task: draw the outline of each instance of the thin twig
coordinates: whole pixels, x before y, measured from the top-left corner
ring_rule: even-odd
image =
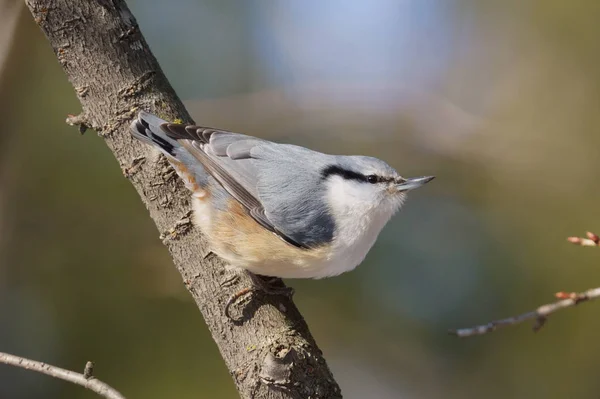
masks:
[[[488,323],[468,328],[463,328],[449,331],[449,333],[460,337],[468,337],[487,334],[500,328],[517,324],[527,320],[535,320],[533,331],[536,332],[543,327],[549,315],[559,310],[572,307],[586,301],[597,299],[600,295],[600,287],[580,293],[568,293],[560,292],[555,295],[562,299],[556,302],[540,306],[536,310],[513,317],[492,321]]]
[[[54,366],[44,363],[5,353],[0,352],[0,363],[2,363],[38,372],[82,386],[108,399],[126,399],[119,392],[105,383],[93,377],[92,373],[93,369],[93,363],[89,361],[86,365],[84,374],[79,373]]]
[[[561,300],[556,302],[540,306],[536,310],[516,316],[498,320],[492,321],[488,323],[468,328],[464,328],[453,330],[448,330],[450,334],[460,337],[468,337],[487,334],[496,330],[499,328],[518,324],[524,321],[534,319],[533,331],[537,333],[545,324],[549,315],[552,313],[562,309],[572,307],[586,301],[597,299],[600,295],[600,287],[580,293],[573,293],[559,292],[554,295]],[[600,236],[591,232],[587,232],[585,238],[577,237],[568,237],[567,240],[575,245],[600,247]]]

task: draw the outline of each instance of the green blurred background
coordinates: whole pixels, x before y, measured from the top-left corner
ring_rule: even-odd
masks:
[[[600,3],[596,0],[380,0],[374,1],[130,0],[130,6],[163,69],[198,123],[342,154],[358,153],[383,158],[405,175],[436,174],[436,181],[411,195],[405,208],[386,228],[365,262],[352,273],[320,281],[288,281],[297,291],[295,298],[347,398],[599,398],[599,305],[591,304],[555,315],[541,332],[533,336],[527,324],[465,341],[447,335],[445,331],[518,313],[552,300],[554,291],[578,291],[600,284],[599,251],[570,245],[564,238],[600,229],[598,171],[600,167]],[[0,0],[0,350],[79,370],[88,359],[96,361],[96,374],[130,398],[236,398],[232,381],[145,208],[102,141],[92,131],[83,136],[64,123],[66,115],[81,110],[72,89],[43,36],[19,0]],[[0,399],[43,398],[94,398],[94,393],[50,378],[0,365]]]

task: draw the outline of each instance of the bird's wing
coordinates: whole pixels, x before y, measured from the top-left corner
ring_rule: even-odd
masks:
[[[181,143],[227,191],[247,209],[249,213],[259,224],[278,235],[291,244],[301,248],[313,247],[330,239],[333,233],[333,223],[329,220],[325,221],[323,217],[329,215],[316,192],[320,182],[319,166],[315,159],[328,156],[295,146],[278,144],[250,136],[204,127],[165,123],[161,127],[169,137]],[[313,154],[311,163],[303,156],[307,152]]]

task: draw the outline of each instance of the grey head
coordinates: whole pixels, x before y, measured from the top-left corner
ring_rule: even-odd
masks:
[[[268,145],[255,152],[256,159],[260,160],[259,185],[259,197],[265,209],[267,217],[283,232],[289,237],[310,247],[331,243],[336,237],[340,237],[341,231],[355,222],[366,226],[372,224],[377,233],[403,203],[407,192],[431,181],[433,177],[404,178],[385,162],[376,158],[365,156],[339,156],[323,154],[300,147],[287,145]]]

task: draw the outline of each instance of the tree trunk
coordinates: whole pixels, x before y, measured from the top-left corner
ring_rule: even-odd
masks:
[[[147,147],[133,140],[128,131],[129,123],[139,110],[147,110],[169,120],[179,119],[192,123],[190,116],[168,82],[146,43],[132,14],[123,0],[25,0],[34,18],[46,35],[76,92],[84,110],[80,116],[69,118],[70,123],[95,129],[104,139],[150,212],[185,284],[201,311],[242,398],[341,398],[340,390],[297,308],[291,300],[282,296],[252,295],[250,303],[234,305],[233,309],[242,319],[234,322],[223,315],[225,306],[233,294],[252,285],[247,273],[226,271],[224,262],[210,253],[199,231],[190,225],[188,194],[162,156],[158,157]]]

